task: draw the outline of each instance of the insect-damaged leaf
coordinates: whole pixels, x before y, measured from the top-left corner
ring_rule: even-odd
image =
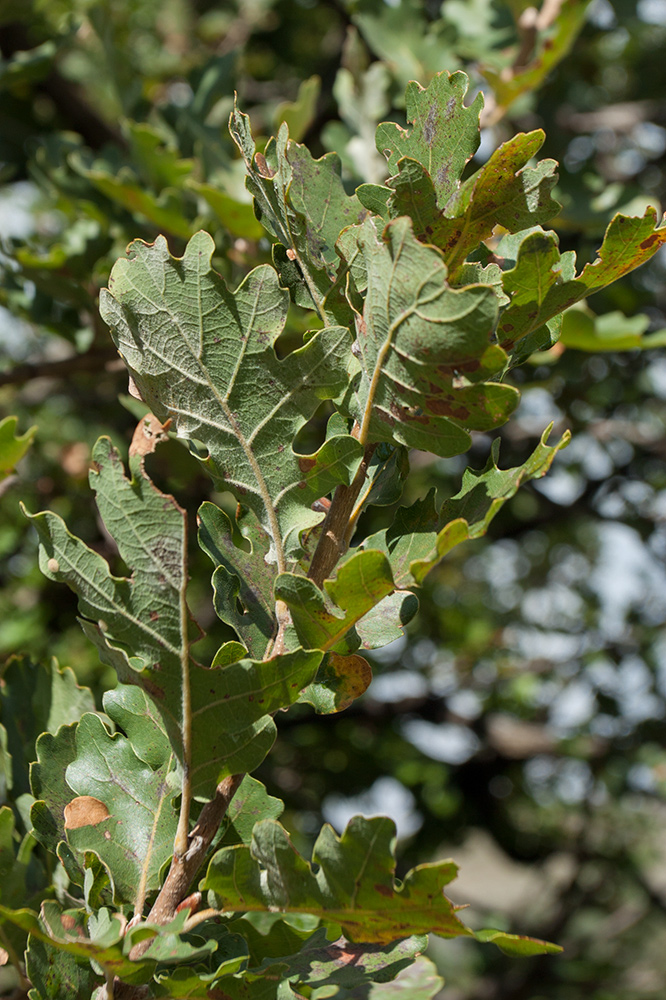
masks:
[[[463,541],[483,535],[501,506],[515,494],[520,486],[528,480],[542,477],[548,471],[557,452],[569,442],[571,436],[567,431],[553,447],[546,444],[552,424],[544,432],[540,443],[524,464],[504,471],[498,468],[499,439],[495,439],[487,467],[480,471],[465,469],[461,490],[443,504],[440,513],[436,510],[433,491],[410,507],[400,508],[392,526],[366,538],[362,544],[363,548],[378,549],[384,552],[390,561],[397,586],[407,586],[415,582],[421,583],[426,575],[453,547]]]
[[[527,162],[539,150],[545,138],[541,129],[528,134],[520,133],[499,147],[479,170],[457,188],[441,211],[438,207],[436,191],[430,176],[423,166],[413,159],[405,158],[399,161],[397,174],[388,183],[395,193],[387,200],[391,216],[408,215],[412,218],[416,235],[421,239],[442,249],[446,263],[452,273],[457,273],[469,253],[491,235],[497,224],[512,233],[546,222],[556,215],[560,207],[552,198],[550,192],[557,179],[555,160],[544,160],[535,167],[526,167]]]
[[[498,300],[491,286],[479,284],[453,289],[446,283],[447,270],[439,250],[422,244],[414,237],[409,218],[397,219],[387,225],[381,239],[372,220],[347,233],[341,250],[350,260],[359,250],[365,267],[357,272],[357,290],[366,292],[363,313],[355,315],[361,373],[345,401],[360,426],[360,441],[387,441],[447,456],[463,453],[470,445],[469,429],[489,429],[504,422],[517,404],[519,393],[511,386],[477,380],[496,374],[505,365],[506,355],[490,340],[498,317]]]
[[[131,459],[133,479],[126,478],[120,458],[107,439],[101,438],[93,452],[95,467],[91,475],[102,519],[118,544],[120,555],[133,572],[131,579],[113,577],[105,560],[69,532],[60,517],[47,511],[34,517],[40,537],[40,565],[49,578],[67,582],[78,595],[84,631],[97,646],[103,661],[113,665],[123,683],[138,685],[156,707],[177,757],[183,763],[183,689],[189,683],[191,691],[191,714],[198,734],[192,750],[191,771],[195,794],[209,795],[225,775],[255,769],[271,747],[276,731],[270,714],[298,700],[300,690],[312,680],[322,653],[298,650],[262,663],[244,659],[219,669],[205,669],[191,660],[189,651],[191,623],[185,597],[187,578],[185,562],[186,540],[184,514],[173,498],[160,493],[142,473],[138,457]]]
[[[650,259],[666,241],[666,225],[657,225],[656,209],[648,207],[643,217],[630,217],[619,214],[613,218],[607,229],[596,260],[585,265],[578,276],[575,272],[575,255],[572,251],[560,255],[558,237],[554,232],[532,231],[519,243],[515,266],[503,273],[504,291],[511,296],[511,304],[502,315],[498,331],[498,340],[507,351],[575,303],[600,290]],[[531,351],[551,344],[547,340],[542,344],[530,344]],[[502,253],[504,244],[499,244],[498,253]],[[517,355],[521,359],[524,352],[518,350]]]
[[[205,464],[219,487],[233,490],[242,503],[253,509],[272,538],[279,564],[286,551],[298,550],[298,534],[321,519],[310,506],[340,482],[350,482],[361,458],[359,442],[346,434],[327,440],[315,455],[295,455],[290,443],[322,401],[337,396],[346,386],[350,336],[348,329],[336,326],[319,331],[284,361],[279,361],[273,348],[285,322],[288,298],[273,268],[265,264],[253,270],[233,294],[210,266],[214,245],[210,236],[200,232],[191,239],[182,258],[173,259],[162,236],[151,246],[136,240],[130,247],[128,259],[120,259],[113,268],[108,289],[101,293],[100,310],[142,396],[161,420],[171,419],[179,435],[202,443],[209,453]]]
[[[475,936],[456,916],[458,909],[444,894],[445,887],[457,876],[458,867],[450,860],[421,865],[409,871],[399,884],[395,878],[395,824],[386,817],[368,818],[357,816],[351,819],[340,838],[329,825],[323,827],[313,848],[311,864],[296,852],[286,831],[277,821],[265,820],[255,826],[251,845],[223,848],[212,857],[201,889],[210,891],[226,910],[310,914],[329,924],[340,927],[349,941],[386,944],[411,935],[432,932],[444,937]],[[480,932],[479,939],[492,941],[504,948],[524,948],[523,955],[559,951],[558,946],[532,939],[521,939],[495,931]]]
[[[387,157],[390,175],[397,175],[399,161],[405,157],[418,161],[431,177],[436,194],[438,207],[442,210],[456,190],[466,164],[474,156],[479,145],[479,116],[484,102],[480,92],[468,108],[463,103],[469,83],[467,76],[460,71],[450,75],[444,72],[436,75],[426,90],[413,80],[407,85],[405,97],[407,120],[413,127],[408,131],[393,123],[383,123],[378,126],[376,134],[377,149]]]
[[[316,871],[296,852],[286,831],[276,821],[262,821],[255,826],[251,848],[242,846],[220,850],[212,859],[202,888],[213,891],[226,910],[310,913],[329,923],[338,924],[348,940],[385,943],[417,933],[433,932],[448,937],[472,934],[456,917],[456,908],[444,895],[443,889],[457,874],[457,866],[450,861],[421,866],[410,871],[399,888],[394,879],[395,859],[392,847],[396,828],[390,819],[383,817],[368,819],[358,816],[351,820],[340,839],[328,825],[323,828],[313,849],[312,864],[319,867]]]

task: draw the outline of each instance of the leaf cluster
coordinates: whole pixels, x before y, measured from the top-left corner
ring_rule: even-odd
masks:
[[[492,431],[511,418],[520,396],[508,379],[512,367],[557,343],[565,310],[649,259],[666,239],[654,212],[612,220],[595,260],[577,272],[575,258],[545,226],[556,212],[554,161],[531,164],[544,138],[538,131],[505,142],[476,173],[468,171],[479,142],[480,98],[465,106],[467,78],[461,72],[436,74],[426,89],[410,82],[405,97],[406,125],[380,124],[375,142],[387,165],[387,183],[366,182],[348,194],[335,153],[316,159],[281,126],[276,137],[258,151],[246,116],[234,106],[229,127],[243,162],[255,214],[238,226],[261,226],[270,241],[272,262],[254,267],[234,290],[213,268],[214,240],[191,225],[165,229],[189,240],[180,256],[171,255],[166,238],[134,242],[113,268],[99,308],[130,375],[132,393],[144,407],[126,466],[108,437],[97,441],[90,478],[100,516],[125,568],[120,575],[53,512],[30,515],[40,537],[40,567],[49,580],[67,583],[78,597],[82,630],[119,679],[99,716],[81,691],[47,721],[37,743],[17,873],[36,841],[62,865],[63,889],[36,912],[21,907],[10,883],[0,911],[14,933],[29,934],[26,966],[34,998],[136,987],[136,995],[244,997],[347,994],[400,975],[424,947],[423,933],[472,937],[443,891],[457,870],[451,861],[423,865],[396,879],[394,828],[389,820],[353,818],[340,838],[325,826],[308,860],[296,851],[277,817],[281,808],[251,776],[272,748],[276,714],[304,701],[320,713],[338,712],[364,693],[372,674],[360,650],[382,647],[399,637],[418,607],[414,590],[455,545],[483,534],[500,507],[528,480],[543,477],[568,435],[549,446],[548,433],[521,466],[501,470],[496,446],[484,470],[465,473],[459,493],[438,502],[434,493],[399,508],[414,451],[450,458],[468,451],[474,431]],[[238,507],[207,502],[198,510],[199,544],[212,562],[215,612],[233,634],[208,663],[199,663],[194,648],[201,633],[188,603],[188,513],[150,478],[145,459],[168,433],[184,440],[220,494],[231,494]],[[158,154],[154,137],[137,132],[131,137],[151,170],[189,178],[188,162]],[[512,954],[549,953],[556,946],[495,931],[476,933]],[[88,163],[80,167],[106,196],[127,197],[129,181]],[[281,342],[292,306],[313,314],[300,344],[283,355]],[[428,966],[420,961],[407,974],[411,997],[432,997]],[[361,515],[373,505],[391,509],[390,526],[364,536]],[[294,446],[300,434],[323,415],[327,422],[320,445],[307,453]],[[158,225],[169,217],[168,198],[140,208]],[[24,445],[9,424],[8,469]],[[5,848],[13,852],[13,816],[8,812]],[[71,682],[53,666],[50,676],[54,688]]]

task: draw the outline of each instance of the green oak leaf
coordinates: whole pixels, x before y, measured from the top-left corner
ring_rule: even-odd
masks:
[[[273,591],[273,586],[277,573],[276,564],[268,561],[270,550],[270,537],[251,510],[239,508],[236,519],[236,526],[242,537],[249,546],[249,550],[235,543],[232,523],[226,513],[210,502],[204,502],[199,509],[199,544],[217,567],[212,580],[215,594],[214,601],[216,610],[221,619],[234,628],[250,653],[258,657],[262,657],[277,628]],[[243,611],[237,606],[240,599]]]
[[[142,928],[133,928],[123,936],[124,922],[119,915],[112,915],[104,908],[88,921],[90,929],[86,925],[86,910],[64,910],[54,901],[45,901],[42,905],[40,915],[28,909],[12,910],[0,904],[0,922],[9,922],[30,933],[31,938],[86,962],[93,960],[110,976],[117,975],[127,983],[136,984],[148,982],[152,977],[156,963],[151,960],[130,961],[128,956],[136,938],[144,935]],[[155,935],[161,929],[153,928]]]
[[[100,159],[90,163],[85,156],[74,153],[70,160],[76,171],[88,180],[90,184],[118,206],[152,223],[158,230],[170,233],[182,239],[188,239],[196,228],[194,223],[188,220],[188,210],[183,197],[183,192],[173,187],[164,187],[158,195],[147,189],[145,182],[139,178],[131,168],[125,165],[119,167],[116,163]]]
[[[33,934],[30,938],[26,956],[26,971],[32,985],[32,989],[29,995],[32,1000],[51,1000],[55,997],[66,997],[72,1000],[90,1000],[97,986],[103,984],[103,979],[95,973],[89,963],[83,964],[73,955],[42,939],[38,939]]]
[[[314,846],[311,864],[298,854],[282,825],[269,819],[256,824],[251,845],[220,849],[211,860],[202,887],[228,911],[310,914],[342,930],[349,942],[385,945],[414,934],[436,933],[444,937],[477,936],[455,915],[459,909],[444,894],[445,887],[455,878],[458,868],[452,861],[441,861],[412,868],[398,884],[395,878],[395,825],[389,818],[355,816],[339,838],[328,824],[323,827]],[[547,942],[489,931],[480,933],[479,940],[490,941],[516,954],[543,954],[562,950]],[[280,965],[290,961],[280,956]],[[268,968],[275,958],[269,955]]]
[[[32,793],[36,800],[31,807],[31,818],[35,838],[52,854],[57,854],[59,846],[63,844],[62,859],[72,879],[77,882],[81,877],[82,859],[77,859],[66,842],[64,810],[75,795],[66,780],[66,769],[76,756],[76,724],[60,727],[56,734],[45,733],[36,741],[36,760],[30,767],[30,778]]]
[[[206,201],[214,215],[233,236],[249,240],[259,240],[264,234],[264,229],[255,217],[252,204],[249,200],[245,201],[239,201],[220,186],[210,183],[202,183],[189,178],[186,186]]]
[[[285,809],[282,800],[268,794],[264,785],[253,777],[245,775],[227,810],[220,831],[220,844],[250,843],[255,823],[264,818],[277,819]]]
[[[321,89],[321,80],[319,76],[314,75],[300,83],[297,98],[294,102],[282,102],[275,111],[275,120],[278,125],[284,122],[288,125],[290,136],[297,141],[302,139],[315,117],[317,102]]]
[[[7,732],[7,747],[12,759],[12,789],[14,797],[30,791],[29,766],[35,759],[35,745],[38,738],[44,732],[55,734],[61,726],[77,721],[83,713],[95,710],[94,699],[89,689],[80,687],[72,670],[68,667],[60,668],[54,657],[48,664],[34,663],[27,657],[11,657],[2,668],[2,684],[0,688],[0,719]]]
[[[0,902],[7,907],[15,907],[25,905],[33,896],[37,899],[43,898],[44,889],[41,885],[35,894],[34,873],[30,869],[31,855],[35,841],[30,833],[20,841],[13,809],[9,806],[5,805],[0,808]],[[25,948],[26,940],[25,933],[16,927],[9,927],[4,930],[2,941],[3,948],[11,947],[16,954],[21,954]]]
[[[381,982],[373,984],[368,992],[353,988],[343,1000],[431,1000],[440,994],[445,981],[438,974],[437,968],[433,962],[423,956],[419,956],[393,980],[387,983]]]
[[[385,443],[380,443],[374,450],[368,466],[368,473],[355,507],[352,517],[353,521],[366,506],[391,506],[399,501],[403,491],[403,485],[409,473],[409,462],[407,449],[403,447],[392,447]]]
[[[456,916],[456,908],[444,895],[444,887],[456,876],[457,868],[452,861],[420,866],[408,872],[400,886],[395,883],[395,859],[392,847],[395,837],[395,825],[387,818],[354,817],[340,839],[328,825],[323,828],[313,849],[312,860],[314,868],[296,852],[286,831],[276,821],[262,821],[256,825],[251,847],[223,848],[211,860],[202,888],[211,892],[227,910],[308,913],[340,927],[350,941],[386,943],[418,933],[434,932],[446,937],[468,936],[472,933]]]
[[[40,538],[40,566],[49,578],[66,582],[78,594],[84,632],[97,646],[102,660],[115,668],[121,682],[139,686],[157,710],[178,760],[183,764],[183,685],[189,684],[191,717],[198,733],[192,750],[191,769],[194,794],[210,795],[223,776],[255,769],[273,744],[276,730],[271,714],[297,701],[301,689],[311,682],[321,659],[321,652],[299,650],[260,663],[244,658],[223,668],[207,669],[189,659],[191,624],[185,596],[188,577],[185,564],[186,536],[184,513],[173,498],[160,493],[142,473],[138,455],[130,461],[134,476],[128,480],[118,454],[105,437],[94,447],[91,480],[104,523],[117,542],[122,559],[133,571],[131,578],[113,577],[105,560],[68,531],[60,517],[47,511],[34,517]]]
[[[289,140],[289,130],[283,123],[275,139],[270,139],[263,153],[257,153],[247,116],[236,106],[230,118],[230,132],[244,159],[247,174],[246,186],[254,198],[256,215],[282,247],[274,258],[284,286],[291,288],[296,303],[308,307],[315,307],[332,322],[346,323],[348,314],[337,278],[340,262],[335,250],[336,241],[344,228],[359,223],[368,213],[355,195],[347,195],[342,184],[339,156],[329,152],[316,161],[305,146]]]
[[[562,318],[562,329],[560,341],[565,347],[593,353],[610,351],[645,350],[666,346],[666,330],[662,329],[651,333],[646,332],[650,325],[650,318],[644,313],[629,317],[618,311],[613,311],[599,315],[594,314],[591,310],[578,307],[566,311]]]
[[[457,270],[472,249],[492,234],[495,225],[499,224],[511,234],[544,223],[559,213],[561,205],[551,197],[551,191],[557,180],[557,162],[546,158],[533,167],[526,166],[543,145],[545,134],[539,129],[529,133],[519,133],[498,147],[480,169],[464,182],[446,206],[445,215],[451,222],[447,238],[447,263],[452,271]]]
[[[526,66],[512,67],[509,73],[503,72],[495,65],[481,63],[479,70],[493,89],[499,116],[524,94],[532,94],[540,87],[555,67],[568,52],[583,24],[589,7],[589,0],[568,0],[558,10],[557,15],[547,29],[538,33],[535,43],[532,57]],[[520,3],[520,12],[528,5]]]
[[[519,935],[510,934],[505,932],[491,929],[475,931],[475,937],[483,943],[493,943],[504,953],[513,957],[524,957],[542,954],[556,954],[562,952],[562,947],[552,943]]]
[[[418,79],[429,79],[444,63],[453,68],[458,65],[459,59],[451,40],[449,32],[433,29],[430,13],[420,0],[393,0],[392,4],[368,2],[357,4],[349,8],[351,19],[365,39],[371,51],[384,62],[401,89]]]
[[[281,922],[276,924],[262,944],[266,955],[260,968],[267,969],[276,963],[287,966],[284,976],[288,978],[298,993],[303,987],[314,990],[337,987],[336,996],[348,996],[350,991],[369,987],[372,983],[392,981],[398,973],[407,968],[427,945],[427,938],[423,936],[410,937],[390,944],[354,944],[341,937],[334,941],[328,940],[325,928],[319,928],[302,941],[299,933]],[[285,931],[290,931],[295,945],[300,944],[300,948],[292,953],[281,951],[279,945],[286,936]],[[259,936],[255,932],[252,936],[255,947]],[[279,935],[274,935],[277,928]]]
[[[299,533],[322,518],[311,510],[311,504],[341,482],[350,483],[360,460],[362,448],[354,438],[344,434],[326,441],[315,455],[296,455],[290,443],[322,401],[337,396],[346,387],[350,333],[342,326],[322,329],[284,361],[278,360],[273,346],[284,324],[289,296],[279,285],[277,273],[267,264],[254,269],[233,294],[210,266],[214,243],[209,235],[200,232],[189,241],[182,259],[173,259],[162,236],[151,247],[137,240],[129,247],[129,258],[117,261],[100,299],[100,309],[141,395],[161,421],[171,419],[178,435],[201,443],[208,451],[206,466],[220,488],[232,490],[243,504],[253,509],[272,539],[279,568],[285,569],[285,555],[298,549]]]
[[[368,689],[372,679],[372,670],[367,660],[358,654],[341,655],[330,651],[324,658],[312,682],[300,694],[299,701],[310,704],[318,714],[332,714],[345,710]]]
[[[359,644],[358,636],[349,634],[355,624],[395,589],[389,562],[383,552],[355,552],[340,568],[334,579],[325,581],[322,592],[311,579],[289,573],[278,575],[275,584],[275,598],[285,602],[289,608],[298,643],[305,647],[344,653],[353,651]]]
[[[196,165],[194,160],[181,158],[177,144],[166,142],[162,132],[148,123],[130,121],[125,125],[129,138],[133,162],[140,177],[148,184],[158,189],[171,185],[177,188],[182,187],[184,182],[193,172]]]
[[[356,315],[357,342],[361,373],[344,401],[359,424],[361,442],[384,441],[449,456],[466,452],[470,442],[469,429],[490,429],[504,422],[518,403],[519,395],[515,388],[495,382],[476,382],[466,376],[481,369],[483,377],[496,374],[505,364],[505,354],[490,341],[498,317],[498,300],[491,286],[480,284],[454,289],[446,283],[447,270],[439,250],[422,244],[414,237],[409,218],[399,218],[387,225],[381,238],[372,219],[348,232],[341,250],[351,261],[354,241],[364,260],[367,290],[363,315]],[[364,277],[359,271],[356,284]]]
[[[484,98],[479,92],[468,108],[463,104],[469,82],[467,76],[461,72],[450,74],[444,72],[436,74],[427,88],[413,81],[408,84],[405,96],[407,120],[413,127],[408,131],[393,123],[381,123],[376,130],[376,148],[387,157],[390,175],[398,174],[398,162],[405,156],[418,161],[425,169],[432,180],[439,208],[443,209],[451,196],[456,192],[465,166],[477,151],[479,144],[479,118]]]
[[[429,571],[455,546],[468,539],[482,536],[503,504],[513,496],[524,482],[545,475],[558,451],[570,441],[568,430],[555,445],[549,446],[546,442],[552,428],[551,424],[543,433],[540,443],[529,458],[520,466],[505,470],[498,468],[499,439],[495,439],[488,463],[482,471],[464,470],[461,490],[442,505],[441,512],[437,512],[434,501],[434,490],[410,507],[400,508],[391,526],[366,538],[362,544],[363,548],[378,549],[384,552],[390,561],[396,584],[403,587],[422,582]]]
[[[433,181],[422,164],[413,159],[404,158],[398,162],[398,173],[387,182],[394,192],[388,203],[391,216],[408,215],[412,218],[416,235],[424,241],[439,246],[452,275],[456,275],[469,253],[492,234],[495,226],[500,225],[512,233],[547,222],[559,211],[560,205],[551,198],[551,191],[557,179],[555,160],[544,160],[535,167],[528,167],[527,162],[540,150],[545,137],[542,129],[528,134],[519,133],[498,148],[478,171],[458,186],[444,207],[440,209]]]
[[[532,231],[519,243],[515,266],[503,274],[504,291],[511,297],[511,305],[503,312],[498,330],[498,340],[507,351],[577,302],[602,289],[650,259],[666,241],[666,225],[657,225],[657,211],[650,205],[642,218],[616,215],[608,226],[596,260],[585,265],[579,275],[575,275],[575,255],[571,252],[560,255],[558,237],[554,232]],[[546,340],[542,346],[551,346]],[[500,243],[499,254],[504,249]]]
[[[321,651],[300,649],[265,661],[252,661],[235,655],[232,662],[224,661],[225,665],[209,669],[193,664],[190,672],[191,698],[191,718],[197,736],[193,743],[190,772],[194,794],[209,798],[218,784],[225,776],[252,771],[261,764],[273,745],[277,731],[272,715],[299,700],[300,691],[312,681],[322,656]],[[141,683],[154,699],[175,748],[181,747],[180,724],[169,707],[180,694],[157,672],[145,669],[132,681],[132,667],[126,655],[109,646],[98,625],[81,620],[84,632],[97,646],[101,659],[116,669],[128,682]]]
[[[14,416],[8,416],[0,421],[0,481],[8,476],[27,451],[31,444],[37,429],[35,425],[22,435],[16,435],[16,429],[18,422],[18,418]]]
[[[171,756],[172,752],[168,736],[162,719],[153,702],[142,689],[137,686],[119,683],[114,690],[105,692],[103,699],[104,710],[113,723],[127,736],[138,759],[146,763],[153,770],[158,770],[166,764]]]
[[[408,590],[396,590],[376,605],[371,614],[364,617],[356,624],[356,630],[361,641],[361,647],[368,650],[380,648],[404,636],[404,628],[415,616],[419,607],[419,601],[416,595]]]
[[[179,790],[168,778],[175,759],[172,752],[157,769],[153,769],[137,756],[130,740],[118,733],[112,736],[98,716],[86,713],[79,723],[76,734],[76,756],[67,767],[66,781],[76,796],[65,811],[65,827],[69,844],[77,852],[93,851],[108,869],[114,888],[114,898],[117,903],[132,903],[160,887],[160,870],[171,856],[178,819],[172,800]],[[97,812],[86,808],[91,798]],[[147,727],[151,733],[154,727],[149,717]],[[106,810],[106,817],[98,818]],[[106,809],[99,810],[100,802]]]

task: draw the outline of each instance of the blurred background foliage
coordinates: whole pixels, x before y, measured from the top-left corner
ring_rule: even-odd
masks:
[[[96,518],[86,480],[91,446],[101,433],[126,449],[137,415],[96,305],[97,293],[130,239],[166,233],[173,253],[201,226],[215,235],[218,269],[235,285],[251,266],[270,259],[270,246],[244,192],[243,172],[225,128],[235,89],[261,143],[282,122],[317,155],[336,150],[349,186],[384,178],[384,162],[373,145],[378,120],[404,121],[402,97],[409,78],[425,85],[436,71],[464,68],[487,98],[478,164],[515,131],[545,128],[545,153],[561,161],[559,231],[562,246],[590,259],[612,214],[661,204],[666,192],[666,0],[544,1],[536,12],[521,0],[228,0],[0,0],[0,414],[17,414],[20,432],[37,425],[34,447],[0,488],[0,655],[24,651],[38,661],[55,655],[98,694],[111,681],[77,628],[73,596],[38,573],[35,538],[17,506],[54,509],[113,563],[115,555]],[[453,899],[473,904],[470,920],[556,940],[565,946],[565,956],[517,962],[467,940],[430,944],[445,982],[440,1000],[614,1000],[662,998],[666,979],[666,638],[666,360],[664,254],[566,318],[561,344],[512,375],[524,393],[520,412],[501,434],[503,466],[521,464],[550,420],[575,436],[546,479],[522,490],[494,521],[489,538],[457,548],[428,579],[409,637],[375,655],[375,679],[367,695],[341,716],[314,718],[306,708],[282,720],[278,744],[259,776],[288,804],[288,824],[304,848],[325,818],[339,829],[353,812],[389,812],[398,822],[402,866],[452,854],[462,866]],[[210,490],[185,450],[171,441],[153,457],[153,474],[193,512]],[[476,435],[470,456],[433,462],[421,456],[410,488],[412,498],[434,483],[443,497],[456,492],[465,463],[483,466],[491,444],[487,435]],[[212,610],[206,566],[192,545],[192,598],[214,649],[225,635]],[[315,320],[293,306],[285,349]]]

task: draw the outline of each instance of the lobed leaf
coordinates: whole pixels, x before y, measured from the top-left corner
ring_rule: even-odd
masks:
[[[133,685],[119,684],[115,689],[105,692],[103,699],[104,710],[109,717],[126,735],[136,756],[153,770],[157,770],[164,766],[173,754],[163,720],[156,708],[155,704],[142,689]]]
[[[45,733],[37,739],[36,750],[37,760],[30,767],[30,778],[32,793],[36,800],[31,807],[31,819],[35,837],[51,854],[58,855],[60,845],[64,844],[66,852],[61,859],[66,865],[68,873],[74,882],[81,882],[82,860],[76,857],[66,843],[64,810],[74,795],[65,778],[67,767],[76,757],[76,724],[60,727],[56,734]]]
[[[90,475],[103,520],[118,543],[120,555],[133,571],[131,578],[113,577],[105,560],[72,535],[58,516],[47,511],[34,517],[41,541],[40,566],[49,578],[67,582],[79,597],[84,632],[97,646],[102,660],[115,668],[122,683],[139,686],[157,710],[178,760],[183,764],[182,706],[184,683],[190,683],[190,709],[197,733],[192,752],[191,769],[194,794],[209,795],[225,775],[253,770],[263,760],[276,736],[271,714],[297,701],[301,689],[311,682],[321,658],[321,652],[296,650],[284,656],[261,662],[244,659],[222,668],[206,669],[189,659],[190,621],[185,596],[187,581],[185,562],[186,540],[184,514],[172,497],[161,494],[140,471],[129,481],[117,453],[103,437],[92,452],[96,467]],[[130,461],[135,472],[141,467],[138,455]]]
[[[435,510],[434,491],[408,508],[400,508],[391,526],[366,538],[362,544],[363,549],[377,549],[384,552],[390,561],[393,574],[398,586],[410,586],[413,582],[421,583],[427,574],[451,549],[465,540],[482,536],[502,505],[513,496],[524,482],[545,475],[559,450],[569,442],[571,436],[567,431],[553,447],[546,444],[552,424],[543,433],[540,443],[529,458],[520,466],[505,470],[498,468],[499,439],[495,439],[488,463],[482,471],[464,470],[461,490],[444,503],[439,513]]]
[[[174,761],[172,753],[154,770],[137,756],[130,740],[120,734],[110,735],[99,716],[88,714],[81,719],[76,732],[76,755],[66,768],[66,781],[76,796],[65,809],[65,830],[69,844],[78,854],[92,850],[109,870],[116,903],[134,903],[138,894],[142,897],[160,887],[160,871],[172,854],[178,816],[172,800],[180,789],[168,780]]]
[[[209,451],[206,466],[219,486],[230,490],[256,513],[273,542],[279,564],[284,564],[284,554],[298,550],[298,533],[321,520],[310,505],[341,482],[351,482],[363,452],[357,440],[345,434],[328,440],[314,455],[295,455],[290,443],[323,400],[333,398],[346,387],[350,334],[344,327],[332,327],[318,332],[284,361],[279,361],[273,348],[285,321],[288,297],[268,264],[254,269],[233,294],[211,267],[213,240],[203,232],[192,237],[181,259],[172,258],[162,236],[152,246],[136,241],[130,246],[128,259],[118,260],[100,300],[100,310],[143,398],[162,422],[171,419],[178,435],[200,442]]]
[[[78,686],[74,672],[68,667],[61,668],[54,657],[48,664],[34,663],[27,657],[12,656],[2,668],[2,683],[0,687],[0,719],[7,732],[7,749],[11,756],[11,788],[15,798],[30,791],[29,773],[30,765],[35,759],[36,740],[45,732],[55,734],[61,726],[76,722],[83,713],[96,710],[91,690]]]
[[[234,541],[234,527],[225,512],[210,502],[203,502],[198,513],[199,530],[198,539],[201,547],[211,559],[216,567],[212,580],[214,591],[214,604],[218,616],[235,630],[249,652],[256,657],[263,656],[277,629],[273,592],[273,586],[277,573],[276,564],[268,561],[270,550],[270,537],[251,510],[239,508],[235,526],[249,546],[249,550],[241,547]]]
[[[353,651],[360,644],[356,634],[349,635],[354,625],[383,599],[395,589],[389,562],[382,552],[356,552],[341,566],[335,579],[324,582],[325,595],[311,579],[290,573],[280,574],[275,582],[275,597],[289,606],[298,644],[305,647],[344,653]]]
[[[409,871],[399,884],[395,878],[395,825],[389,818],[355,816],[339,838],[329,825],[323,827],[313,848],[311,864],[296,852],[286,831],[277,821],[265,820],[255,826],[251,845],[222,849],[213,856],[201,888],[208,891],[227,910],[260,913],[306,913],[343,930],[345,937],[356,944],[363,943],[363,953],[372,954],[372,943],[383,945],[412,935],[433,932],[445,937],[475,936],[481,941],[491,941],[509,953],[527,955],[559,952],[560,948],[547,942],[494,931],[471,932],[456,916],[458,910],[444,894],[444,888],[457,875],[457,867],[451,860],[421,865]],[[271,949],[263,965],[270,968],[273,961],[288,966],[291,959],[273,954]],[[410,950],[415,942],[403,942]],[[386,949],[380,948],[381,963]]]
[[[288,128],[283,123],[275,139],[270,139],[263,153],[257,153],[247,116],[235,106],[230,119],[230,132],[244,159],[247,174],[246,185],[254,199],[256,216],[279,242],[274,258],[283,286],[290,288],[295,301],[306,308],[316,308],[332,322],[346,323],[348,314],[337,279],[340,262],[335,250],[336,241],[344,228],[362,221],[368,213],[355,195],[347,195],[342,184],[339,157],[334,153],[328,153],[315,161],[306,146],[290,141]]]
[[[364,311],[355,315],[361,373],[345,400],[350,412],[360,425],[360,441],[386,441],[448,456],[465,452],[471,443],[468,429],[489,429],[503,423],[517,405],[519,394],[513,387],[492,382],[474,382],[465,376],[480,371],[482,378],[494,375],[505,364],[505,355],[490,340],[498,317],[498,301],[491,286],[478,284],[459,289],[448,286],[446,267],[440,253],[434,247],[424,246],[414,237],[409,219],[400,217],[387,225],[381,239],[372,220],[349,232],[342,251],[351,263],[355,253],[363,258],[364,270],[357,270],[357,282],[367,282]]]
[[[295,851],[285,830],[275,821],[262,821],[255,826],[251,847],[227,848],[215,853],[201,887],[214,893],[226,910],[310,913],[327,922],[339,925],[351,941],[385,943],[417,933],[434,932],[447,937],[472,934],[456,917],[456,907],[444,896],[443,889],[455,876],[458,868],[451,862],[423,865],[409,872],[399,888],[394,880],[395,858],[391,846],[395,836],[395,826],[390,819],[354,817],[340,839],[328,825],[323,828],[313,849],[312,861],[317,871]]]
[[[426,89],[412,80],[407,86],[405,95],[407,122],[414,127],[408,131],[393,123],[383,123],[378,126],[376,134],[376,148],[387,157],[390,175],[398,174],[398,163],[404,156],[415,160],[423,166],[432,180],[438,207],[443,208],[456,190],[466,164],[475,154],[479,145],[479,117],[483,104],[483,96],[479,92],[468,107],[463,104],[469,82],[467,76],[461,72],[450,74],[443,72],[437,74]]]
[[[648,207],[643,217],[634,218],[619,214],[614,217],[607,229],[596,260],[586,265],[578,276],[575,272],[575,256],[570,252],[561,255],[558,248],[559,242],[556,233],[539,230],[529,232],[518,245],[515,266],[503,274],[504,291],[511,297],[511,304],[502,314],[497,336],[503,348],[509,350],[535,332],[540,332],[548,322],[577,302],[600,290],[650,259],[666,241],[666,224],[656,226],[657,216],[654,207]],[[551,345],[553,341],[546,334],[541,343],[530,344],[530,351]],[[504,250],[504,240],[498,249],[500,255]],[[525,354],[519,350],[515,355],[519,359]]]
[[[556,215],[561,206],[550,195],[557,178],[555,160],[544,160],[533,168],[525,166],[543,144],[545,134],[539,130],[528,134],[520,133],[499,147],[479,170],[456,188],[443,208],[438,207],[437,193],[430,175],[422,164],[412,159],[404,158],[397,163],[397,174],[387,182],[393,192],[387,200],[387,208],[391,218],[407,214],[414,222],[414,230],[419,239],[439,247],[451,272],[457,274],[469,253],[492,234],[495,226],[500,225],[512,233],[546,222]]]

